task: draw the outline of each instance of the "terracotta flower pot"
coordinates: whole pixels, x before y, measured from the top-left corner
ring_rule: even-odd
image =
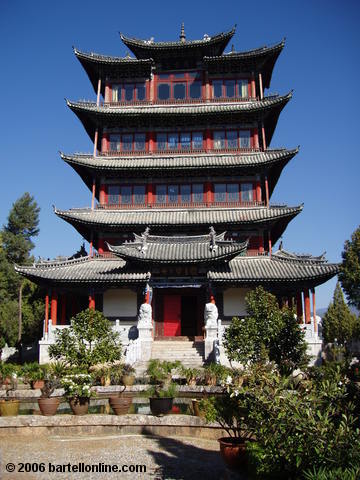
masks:
[[[69,399],[69,404],[74,415],[85,415],[88,413],[89,403],[89,398],[87,397],[77,397]]]
[[[154,398],[150,398],[150,409],[152,414],[155,415],[163,415],[168,413],[171,411],[173,404],[173,399],[172,397],[168,397],[160,398],[152,397]]]
[[[195,416],[197,416],[201,418],[205,418],[205,412],[199,408],[199,400],[195,399],[193,399],[192,402],[193,409]]]
[[[133,375],[123,375],[122,377],[122,381],[123,385],[128,386],[132,386],[134,384],[135,380],[135,376]]]
[[[3,416],[14,416],[18,415],[20,403],[20,401],[16,399],[11,399],[9,400],[0,400],[0,415]]]
[[[33,380],[35,381],[31,381],[31,388],[34,389],[42,389],[44,386],[44,380]]]
[[[237,469],[248,466],[247,465],[246,443],[247,439],[242,438],[226,437],[218,439],[220,446],[220,452],[223,459],[227,466],[231,469]]]
[[[109,398],[109,403],[111,407],[116,415],[123,415],[128,413],[129,408],[132,403],[132,399],[131,397],[113,396]]]
[[[59,398],[55,397],[52,397],[48,398],[39,398],[38,401],[39,408],[41,412],[42,415],[46,416],[50,416],[55,415],[60,402]]]

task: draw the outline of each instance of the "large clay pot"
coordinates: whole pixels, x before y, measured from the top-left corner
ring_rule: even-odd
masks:
[[[0,400],[0,415],[3,416],[14,416],[18,415],[20,403],[20,401],[16,399],[11,399],[9,400]]]
[[[220,452],[223,459],[227,466],[231,469],[238,469],[242,467],[246,467],[247,463],[246,444],[247,439],[235,437],[225,437],[218,439],[220,446]]]
[[[202,417],[200,418],[205,418],[205,412],[201,409],[199,407],[199,400],[195,399],[192,399],[192,403],[193,409],[195,416]]]
[[[52,397],[48,398],[39,398],[38,401],[39,408],[43,416],[50,416],[55,415],[60,402],[59,398],[55,397]]]
[[[122,377],[122,381],[123,385],[128,386],[132,386],[134,384],[135,380],[135,376],[133,375],[123,375]]]
[[[88,413],[89,403],[89,398],[87,397],[77,397],[69,399],[69,404],[74,415],[84,415]]]
[[[116,415],[123,415],[128,413],[129,408],[132,403],[132,398],[130,397],[116,396],[111,396],[113,397],[109,397],[109,403],[113,410]]]
[[[171,397],[166,397],[162,398],[152,397],[154,398],[150,398],[150,409],[152,414],[155,415],[163,415],[168,413],[171,411],[173,404],[173,398]]]

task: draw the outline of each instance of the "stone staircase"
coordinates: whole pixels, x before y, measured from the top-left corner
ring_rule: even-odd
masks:
[[[187,340],[179,341],[154,341],[152,347],[151,359],[155,359],[173,361],[179,360],[185,367],[199,367],[204,365],[204,342],[196,342]]]

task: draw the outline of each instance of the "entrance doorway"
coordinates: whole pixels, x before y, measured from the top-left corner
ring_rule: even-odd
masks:
[[[202,335],[204,299],[202,290],[198,289],[166,289],[155,292],[154,300],[155,337],[194,337]]]

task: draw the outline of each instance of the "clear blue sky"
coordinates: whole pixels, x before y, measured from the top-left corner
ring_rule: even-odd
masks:
[[[40,231],[33,254],[48,257],[72,254],[80,247],[82,239],[72,227],[52,214],[52,204],[64,209],[90,205],[90,193],[75,172],[59,159],[58,150],[70,153],[77,151],[91,152],[91,142],[75,115],[65,106],[64,96],[73,100],[96,98],[85,73],[73,54],[72,45],[85,51],[125,56],[128,49],[120,42],[118,31],[141,38],[155,37],[155,41],[177,39],[183,21],[188,39],[202,38],[204,33],[211,35],[229,29],[236,23],[237,31],[232,41],[237,51],[246,50],[278,42],[286,36],[286,45],[275,67],[270,92],[286,93],[294,88],[294,96],[281,115],[271,146],[291,148],[300,145],[301,151],[284,170],[271,201],[297,205],[304,202],[304,210],[289,226],[283,237],[284,248],[292,251],[319,254],[326,250],[329,261],[339,262],[344,242],[360,223],[359,203],[360,158],[357,143],[359,136],[359,88],[360,4],[357,0],[247,1],[236,0],[217,2],[183,0],[177,3],[166,1],[141,1],[133,2],[81,0],[77,1],[0,0],[1,94],[1,185],[0,224],[4,223],[13,202],[27,190],[34,195],[41,208]],[[336,284],[334,280],[318,288],[317,304],[319,308],[327,306]]]

